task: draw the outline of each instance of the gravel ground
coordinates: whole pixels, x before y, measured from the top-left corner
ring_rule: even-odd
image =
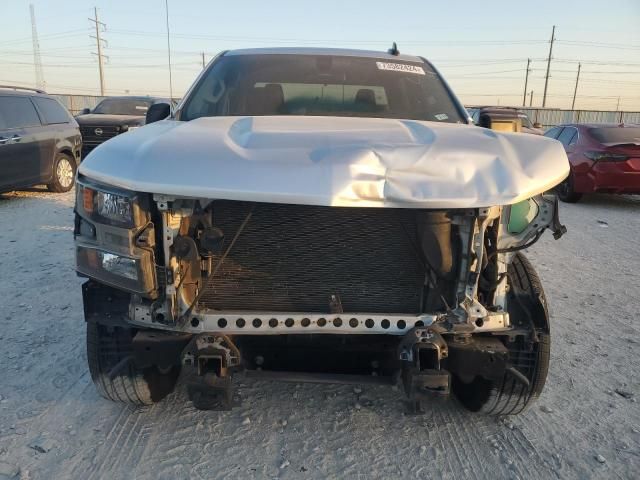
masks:
[[[274,478],[640,478],[640,369],[638,313],[640,306],[640,197],[593,196],[576,205],[562,205],[561,218],[570,232],[558,242],[548,234],[528,252],[543,280],[552,310],[552,362],[546,388],[538,403],[521,416],[501,420],[464,413],[453,401],[428,403],[424,417],[404,416],[399,392],[390,388],[275,384],[240,379],[236,382],[243,398],[242,406],[228,413],[194,411],[181,387],[160,404],[144,409],[133,409],[106,401],[96,394],[87,371],[80,285],[73,268],[72,215],[73,193],[56,195],[37,190],[0,195],[0,297],[3,301],[0,336],[0,479],[135,478],[145,479]]]

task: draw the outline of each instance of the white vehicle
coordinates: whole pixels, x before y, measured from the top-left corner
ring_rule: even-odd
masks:
[[[542,137],[497,132],[476,127],[435,68],[423,58],[399,54],[348,50],[287,48],[228,51],[217,56],[198,78],[170,119],[168,104],[150,107],[146,126],[103,143],[89,155],[79,168],[75,228],[78,273],[89,278],[83,286],[89,368],[99,392],[109,399],[137,404],[158,402],[173,389],[180,374],[196,407],[207,409],[232,407],[232,377],[237,374],[276,380],[351,383],[402,383],[412,409],[417,411],[425,395],[453,393],[467,409],[495,414],[517,414],[543,390],[549,360],[549,319],[543,290],[535,271],[520,251],[534,243],[548,227],[557,238],[566,230],[558,222],[556,197],[546,192],[566,178],[570,168],[561,143]]]

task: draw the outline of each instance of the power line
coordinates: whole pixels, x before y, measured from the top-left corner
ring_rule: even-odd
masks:
[[[585,46],[599,48],[621,49],[632,50],[636,50],[640,49],[640,45],[626,44],[616,44],[595,42],[585,41],[571,41],[567,40],[563,41],[561,40],[557,40],[558,43],[563,44],[569,46]]]
[[[173,33],[174,38],[236,41],[246,41],[256,43],[290,43],[301,44],[336,43],[342,45],[348,44],[387,45],[388,41],[377,39],[339,39],[317,38],[272,37],[246,36],[213,35],[207,34],[195,34]],[[396,42],[406,45],[447,46],[466,46],[509,45],[543,44],[547,41],[538,39],[524,40],[433,40],[400,39]],[[165,36],[167,32],[144,31],[121,29],[112,29],[111,33],[117,35],[146,36]]]
[[[591,61],[568,59],[554,58],[554,61],[561,63],[572,63],[576,64],[579,63],[591,65],[604,65],[625,66],[629,66],[640,67],[640,63],[634,63],[622,62],[614,61],[616,62],[598,61]]]
[[[80,36],[84,36],[86,33],[86,29],[77,29],[50,34],[40,35],[40,39],[52,40],[56,40],[60,38],[64,38]],[[0,45],[4,46],[28,43],[32,41],[32,37],[26,37],[26,38],[10,40],[11,41],[0,42]],[[77,32],[83,32],[81,33],[75,33]]]

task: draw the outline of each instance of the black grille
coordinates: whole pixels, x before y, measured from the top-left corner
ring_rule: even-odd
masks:
[[[201,305],[211,309],[292,312],[331,312],[332,294],[339,298],[344,312],[399,313],[419,313],[425,275],[423,265],[417,253],[416,211],[399,209],[324,207],[224,201],[216,201],[213,208],[215,225],[225,232],[225,249],[253,204],[253,216],[200,300]]]
[[[84,125],[80,127],[83,144],[83,156],[87,154],[97,146],[107,140],[119,134],[120,132],[120,127],[116,126],[106,126],[94,125],[92,126]],[[96,134],[96,128],[102,131],[101,135]]]

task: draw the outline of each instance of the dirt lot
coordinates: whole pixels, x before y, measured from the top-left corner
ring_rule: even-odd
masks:
[[[428,403],[425,417],[404,416],[399,391],[381,387],[363,388],[263,383],[238,379],[243,405],[229,413],[195,411],[181,388],[155,407],[136,410],[105,401],[96,394],[87,371],[80,287],[81,281],[74,274],[72,231],[72,193],[57,196],[37,190],[0,195],[0,296],[3,302],[0,335],[0,479],[133,478],[149,479],[216,478],[634,478],[640,477],[640,319],[640,197],[588,197],[582,204],[562,206],[561,218],[570,231],[560,242],[547,235],[528,252],[542,276],[552,309],[552,366],[545,391],[538,403],[523,416],[502,420],[465,414],[453,401]]]

